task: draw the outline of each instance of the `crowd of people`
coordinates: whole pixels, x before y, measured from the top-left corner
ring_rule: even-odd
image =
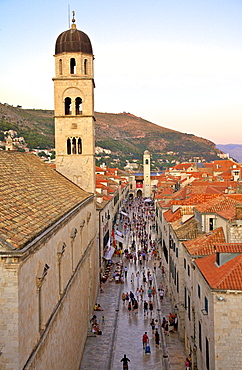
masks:
[[[145,320],[145,328],[150,327],[150,334],[146,331],[142,337],[142,345],[144,350],[144,354],[150,354],[153,347],[159,349],[160,345],[162,330],[166,336],[172,332],[176,332],[178,328],[178,318],[176,313],[163,318],[161,324],[156,314],[159,300],[162,308],[163,298],[167,296],[168,288],[160,281],[155,280],[158,268],[164,278],[165,272],[157,248],[155,237],[155,225],[154,208],[155,207],[141,198],[140,199],[130,200],[123,206],[121,218],[117,225],[124,238],[125,249],[123,245],[119,245],[119,261],[117,265],[110,271],[113,281],[118,276],[119,282],[123,283],[123,291],[121,296],[123,311],[127,313],[129,320],[139,319]],[[92,331],[97,335],[101,333],[94,315],[92,321]],[[123,364],[123,368],[128,369],[129,358],[125,355],[121,360]],[[188,363],[187,358],[186,363],[186,368],[188,368]],[[152,345],[150,348],[150,337]]]

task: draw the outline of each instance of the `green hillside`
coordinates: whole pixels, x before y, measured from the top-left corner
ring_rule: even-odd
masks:
[[[152,164],[153,168],[159,170],[168,166],[177,161],[199,160],[210,161],[217,159],[217,155],[220,151],[216,148],[215,144],[206,139],[200,138],[193,135],[179,132],[163,127],[128,113],[124,113],[116,114],[95,112],[95,117],[96,145],[112,151],[111,155],[98,156],[97,160],[97,164],[105,162],[111,166],[114,162],[122,168],[126,163],[126,160],[132,161],[134,158],[141,164],[143,152],[148,149],[152,155]],[[18,136],[23,136],[30,149],[36,148],[49,149],[54,147],[54,128],[53,111],[49,110],[21,109],[23,108],[0,103],[0,140],[4,140],[4,131],[11,129],[17,132]]]

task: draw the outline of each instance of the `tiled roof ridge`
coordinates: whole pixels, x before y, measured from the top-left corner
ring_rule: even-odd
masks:
[[[242,290],[242,282],[241,278],[242,272],[242,254],[236,256],[219,267],[216,263],[216,253],[212,254],[202,258],[197,259],[193,262],[195,262],[204,278],[207,282],[211,288],[215,289],[226,290]],[[234,276],[230,276],[235,274],[237,269],[240,271]]]
[[[224,270],[226,267],[228,270],[228,271],[223,274],[222,277],[222,278],[219,283],[216,284],[215,287],[219,288],[228,278],[237,268],[240,265],[242,265],[242,254],[240,254],[229,261],[227,262],[223,265],[218,268],[220,268],[224,266]],[[230,265],[232,265],[231,268],[229,269]]]
[[[220,197],[217,197],[207,202],[196,206],[195,208],[200,212],[214,212],[230,208],[234,206],[239,203],[240,203],[240,201],[232,199],[231,199],[225,195],[221,195]],[[223,207],[226,205],[226,208]]]
[[[215,242],[217,238],[219,238],[225,240],[224,233],[222,226],[220,227],[215,229],[205,234],[198,235],[196,238],[182,242],[189,253],[189,254],[194,255],[209,255],[213,253],[214,251],[214,245],[219,244]]]

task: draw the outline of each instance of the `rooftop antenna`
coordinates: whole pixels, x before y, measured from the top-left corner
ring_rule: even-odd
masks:
[[[68,24],[70,30],[70,6],[68,3]]]

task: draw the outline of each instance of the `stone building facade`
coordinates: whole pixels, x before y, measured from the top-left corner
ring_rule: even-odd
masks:
[[[0,331],[1,365],[3,369],[60,369],[78,368],[93,307],[99,284],[98,265],[98,255],[96,243],[96,224],[94,196],[86,192],[46,165],[33,155],[2,151],[0,155],[1,164],[3,169],[1,176],[1,221],[0,258],[1,322]]]

